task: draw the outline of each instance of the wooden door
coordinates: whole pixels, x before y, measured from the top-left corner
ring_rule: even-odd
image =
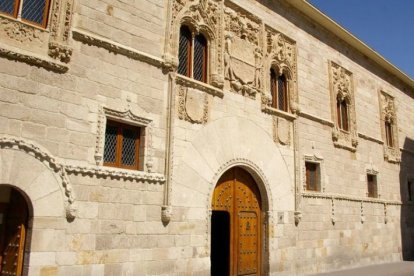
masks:
[[[28,214],[28,209],[24,198],[19,192],[12,190],[10,198],[10,202],[3,207],[3,222],[1,231],[0,244],[1,256],[0,275],[22,275],[24,254],[25,249],[26,229]]]
[[[229,226],[230,237],[228,241],[229,245],[229,275],[261,275],[261,251],[262,247],[261,242],[261,204],[260,193],[254,180],[249,173],[242,169],[237,167],[229,170],[221,177],[215,189],[213,196],[212,208],[214,217],[216,212],[227,212],[229,215],[230,228]],[[226,230],[226,225],[217,225],[217,221],[212,220],[212,230],[221,227]],[[212,248],[217,247],[216,242],[217,237],[211,236]],[[212,262],[216,260],[216,256],[211,257]],[[226,248],[226,243],[221,247]],[[223,219],[219,221],[223,224]],[[211,267],[215,267],[214,262]],[[222,243],[222,237],[220,242]]]

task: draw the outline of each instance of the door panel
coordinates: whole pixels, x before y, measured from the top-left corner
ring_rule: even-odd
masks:
[[[261,207],[260,193],[254,180],[249,173],[240,168],[233,168],[226,172],[220,179],[214,191],[212,205],[213,215],[215,211],[227,211],[230,217],[230,238],[229,242],[230,252],[230,275],[260,275],[261,259]],[[213,241],[217,239],[212,235],[212,248],[213,246]],[[212,256],[212,263],[216,256]],[[216,230],[217,225],[212,225]]]

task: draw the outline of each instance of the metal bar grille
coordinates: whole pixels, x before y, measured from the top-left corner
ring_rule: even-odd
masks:
[[[194,40],[194,58],[193,75],[194,79],[201,81],[205,81],[205,74],[204,70],[206,63],[205,65],[206,60],[205,56],[207,44],[206,39],[201,35],[197,35]]]
[[[25,0],[23,1],[22,14],[22,18],[29,21],[34,22],[38,24],[43,25],[45,17],[45,12],[47,0]]]
[[[138,133],[136,130],[130,129],[123,129],[123,133],[122,152],[122,165],[129,166],[136,166],[136,148],[138,145],[136,144],[137,140]]]
[[[278,77],[278,109],[285,111],[287,111],[286,108],[286,80],[284,76],[285,75],[282,75]]]
[[[187,27],[183,26],[180,31],[179,50],[179,58],[178,73],[182,75],[189,76],[189,70],[188,66],[190,57],[190,50],[191,50],[189,46],[191,41],[191,33]]]
[[[12,15],[16,14],[15,13],[16,1],[18,0],[0,0],[0,12],[6,13]]]
[[[107,163],[115,163],[116,161],[116,156],[117,136],[117,129],[119,129],[115,126],[106,125],[106,130],[105,136],[104,157],[104,162]]]

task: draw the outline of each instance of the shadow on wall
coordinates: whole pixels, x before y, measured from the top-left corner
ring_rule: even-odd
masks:
[[[414,152],[414,140],[406,138],[403,148],[407,150],[402,152],[401,158],[400,181],[400,188],[402,205],[401,208],[401,228],[402,248],[403,260],[414,260],[414,154],[411,152]]]

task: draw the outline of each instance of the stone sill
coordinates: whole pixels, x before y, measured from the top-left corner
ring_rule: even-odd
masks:
[[[176,83],[184,86],[200,90],[206,93],[223,99],[224,95],[223,91],[215,87],[203,82],[198,81],[194,79],[181,75],[177,74],[176,77]]]
[[[301,111],[299,114],[299,116],[315,122],[332,127],[334,127],[334,123],[333,122],[328,120],[311,114],[306,112]]]
[[[357,149],[356,148],[345,144],[338,141],[334,141],[334,145],[335,147],[351,151],[352,152],[356,152]]]
[[[141,171],[130,170],[124,169],[107,167],[97,166],[80,166],[66,165],[65,167],[68,174],[88,176],[94,176],[98,177],[115,179],[124,180],[128,180],[140,182],[144,182],[145,181],[150,183],[161,184],[165,182],[165,176],[161,174],[157,173],[152,173]]]
[[[262,107],[262,111],[269,114],[274,115],[285,118],[286,119],[289,121],[293,121],[298,118],[297,117],[297,116],[284,111],[279,110],[269,106],[266,105]]]
[[[46,69],[60,73],[64,73],[68,71],[69,67],[65,64],[47,56],[39,56],[30,52],[19,49],[11,46],[7,46],[0,42],[0,56],[4,57],[11,60],[15,60],[39,67],[42,67]]]
[[[339,194],[322,193],[318,192],[304,192],[303,194],[302,192],[302,197],[307,198],[317,198],[335,200],[343,200],[350,201],[354,202],[379,204],[392,205],[402,205],[402,201],[392,200],[388,200],[376,198],[362,197],[358,197]]]

